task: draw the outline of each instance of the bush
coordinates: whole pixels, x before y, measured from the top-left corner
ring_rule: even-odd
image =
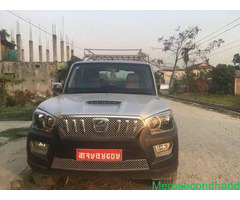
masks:
[[[5,105],[7,100],[6,100],[8,96],[7,90],[7,86],[10,84],[14,84],[16,85],[23,82],[25,80],[18,80],[11,75],[1,75],[0,78],[0,105]]]
[[[174,78],[173,81],[173,85],[171,89],[170,87],[169,93],[172,94],[178,94],[180,90],[181,84],[181,80]]]
[[[23,91],[17,90],[16,90],[12,93],[14,93],[14,100],[15,100],[14,104],[17,105],[22,105],[22,106],[27,104],[28,103],[32,103],[34,102],[35,94],[31,92],[28,90]]]
[[[214,93],[221,92],[219,93],[230,94],[234,94],[234,89],[235,71],[235,67],[231,65],[222,64],[218,64],[211,72],[211,79],[212,77],[211,85],[213,85],[209,88],[211,88],[210,92]]]
[[[6,105],[7,107],[11,107],[15,106],[15,100],[13,96],[8,96],[6,99]]]

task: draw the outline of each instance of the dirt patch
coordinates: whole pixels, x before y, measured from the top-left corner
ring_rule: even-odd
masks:
[[[11,185],[10,189],[25,190],[148,190],[152,189],[152,181],[150,180],[141,180],[121,179],[88,179],[76,178],[70,177],[67,183],[66,182],[67,178],[61,177],[61,178],[57,184],[53,186],[39,186],[35,184],[33,180],[31,175],[31,171],[29,171],[28,174],[25,174],[25,177],[22,177],[22,180],[18,180],[13,182]]]

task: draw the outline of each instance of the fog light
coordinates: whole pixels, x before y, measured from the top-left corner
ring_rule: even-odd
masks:
[[[153,147],[155,154],[157,157],[162,156],[168,155],[172,153],[173,143],[163,143],[165,144],[154,145]]]
[[[41,154],[42,155],[46,155],[48,150],[49,146],[48,144],[37,141],[30,141],[30,151],[33,153]]]

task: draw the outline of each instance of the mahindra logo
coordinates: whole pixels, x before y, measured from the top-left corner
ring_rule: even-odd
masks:
[[[106,118],[93,118],[93,127],[95,132],[98,133],[102,133],[106,132],[108,128],[109,120]]]

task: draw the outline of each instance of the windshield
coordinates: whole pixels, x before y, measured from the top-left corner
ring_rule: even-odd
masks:
[[[152,74],[149,65],[143,64],[116,63],[115,63],[82,63],[74,65],[71,71],[65,87],[64,93],[120,93],[141,94],[156,95],[153,80]]]

